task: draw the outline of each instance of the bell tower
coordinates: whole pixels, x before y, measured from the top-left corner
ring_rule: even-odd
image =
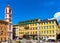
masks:
[[[13,35],[12,31],[13,33],[12,28],[12,10],[9,4],[5,7],[5,21],[9,22],[8,23],[8,35],[9,39],[13,40],[12,39],[12,33]]]

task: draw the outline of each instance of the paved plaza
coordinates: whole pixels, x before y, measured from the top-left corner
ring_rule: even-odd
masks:
[[[25,40],[20,42],[25,43],[60,43],[59,41],[55,42],[46,42],[42,41],[38,42],[37,40]]]

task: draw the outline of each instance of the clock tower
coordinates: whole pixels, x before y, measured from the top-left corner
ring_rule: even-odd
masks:
[[[5,21],[9,22],[8,23],[8,35],[9,39],[13,40],[12,39],[13,32],[12,29],[12,10],[9,4],[5,7]]]

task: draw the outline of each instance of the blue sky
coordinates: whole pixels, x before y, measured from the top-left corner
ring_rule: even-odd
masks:
[[[12,9],[12,23],[15,24],[16,24],[20,21],[22,21],[32,19],[39,18],[43,20],[44,19],[54,18],[54,14],[57,12],[60,12],[60,0],[1,0],[0,3],[0,20],[4,20],[4,14],[5,16],[4,11],[4,10],[8,3],[9,1],[10,3],[10,5]],[[59,19],[58,22],[60,21]]]

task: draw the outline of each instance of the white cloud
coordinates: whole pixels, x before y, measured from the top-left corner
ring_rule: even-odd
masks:
[[[55,13],[54,18],[56,18],[59,22],[60,18],[60,12],[56,12],[58,13]]]
[[[56,19],[59,21],[60,19],[60,12],[56,12],[58,13],[55,13],[53,18],[47,20]]]
[[[56,18],[51,18],[47,20],[52,20]]]

